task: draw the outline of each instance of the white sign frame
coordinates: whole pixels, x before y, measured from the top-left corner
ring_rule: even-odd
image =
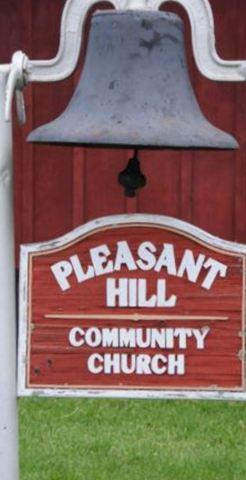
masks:
[[[229,400],[246,401],[246,391],[241,392],[229,391],[185,390],[127,390],[78,389],[35,388],[26,388],[27,337],[28,297],[27,283],[28,275],[29,255],[37,252],[41,253],[56,248],[63,248],[68,244],[75,241],[80,237],[94,232],[99,229],[116,227],[121,225],[144,224],[159,226],[175,231],[196,241],[202,242],[206,247],[211,248],[218,249],[226,254],[227,253],[246,256],[246,245],[236,243],[223,240],[208,233],[190,224],[174,218],[165,216],[146,214],[129,214],[104,217],[91,221],[62,236],[52,241],[25,245],[21,246],[20,275],[19,304],[19,334],[18,357],[18,397],[30,397],[34,396],[43,397],[120,398],[151,399],[188,399],[211,400]],[[245,317],[244,319],[244,329],[245,327]]]

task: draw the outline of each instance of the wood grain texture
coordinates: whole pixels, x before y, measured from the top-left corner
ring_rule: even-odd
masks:
[[[234,230],[235,170],[235,152],[231,151],[213,152],[195,152],[194,173],[192,185],[193,191],[193,223],[207,229],[218,236],[226,238],[233,239],[235,234]],[[196,70],[195,83],[198,100],[206,117],[215,125],[225,131],[235,134],[235,99],[236,85],[232,83],[206,82],[202,76]],[[215,20],[218,50],[223,58],[237,58],[236,43],[237,30],[233,27],[238,14],[236,8],[230,8],[227,2],[220,3],[212,2],[213,11]]]
[[[123,226],[104,229],[81,238],[69,246],[50,251],[31,253],[29,267],[28,327],[29,343],[27,378],[29,388],[51,387],[56,388],[73,388],[180,389],[241,390],[244,385],[243,360],[244,342],[243,337],[244,285],[245,269],[243,256],[212,249],[179,233],[149,226]],[[197,260],[199,253],[224,264],[229,268],[225,278],[218,277],[211,289],[207,290],[201,286],[208,272],[203,268],[196,283],[189,281],[186,274],[182,278],[168,274],[164,267],[160,272],[136,270],[130,272],[125,266],[109,275],[101,275],[79,284],[74,273],[69,278],[71,288],[65,291],[61,290],[52,273],[50,267],[61,260],[67,260],[73,255],[77,254],[85,270],[91,261],[89,253],[90,249],[103,244],[108,246],[110,253],[109,260],[115,258],[117,242],[127,240],[134,258],[138,257],[138,248],[141,242],[150,241],[156,246],[158,254],[162,251],[163,243],[174,244],[177,269],[180,264],[185,250],[191,250]],[[145,338],[148,329],[171,329],[180,328],[210,330],[204,349],[198,349],[194,338],[187,339],[187,348],[181,349],[176,340],[173,347],[161,348],[120,347],[115,348],[99,346],[95,348],[85,345],[79,348],[71,346],[68,340],[69,333],[73,327],[79,327],[86,331],[94,326],[101,332],[103,328],[111,328],[141,329]],[[96,375],[91,373],[87,367],[88,358],[94,353],[101,355],[118,353],[127,354],[128,362],[131,362],[131,355],[156,355],[185,354],[185,375],[128,375],[123,373],[106,375],[102,373]],[[156,283],[159,278],[166,280],[168,296],[172,294],[177,295],[177,304],[174,308],[112,307],[106,305],[106,278],[125,278],[146,279],[148,287],[148,297],[156,292]],[[140,316],[136,323],[136,314]],[[129,315],[135,316],[132,321]]]

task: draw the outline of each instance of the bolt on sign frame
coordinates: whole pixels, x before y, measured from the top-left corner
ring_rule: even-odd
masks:
[[[64,10],[61,28],[60,44],[58,52],[54,59],[48,60],[31,60],[22,52],[17,52],[13,55],[11,64],[0,65],[0,216],[1,220],[0,239],[0,315],[1,321],[0,354],[1,365],[0,372],[1,411],[0,424],[0,450],[1,454],[0,471],[0,479],[5,480],[17,480],[19,475],[18,456],[18,439],[16,393],[16,335],[14,250],[13,191],[12,144],[12,128],[11,109],[13,96],[16,96],[17,112],[20,122],[25,123],[25,109],[22,91],[27,83],[36,81],[45,82],[62,80],[70,75],[76,66],[83,37],[86,17],[89,9],[98,3],[94,0],[67,0]],[[221,59],[216,51],[215,44],[213,15],[208,0],[177,0],[187,11],[191,23],[193,50],[197,65],[203,75],[213,80],[224,81],[246,81],[246,61],[226,61]],[[166,0],[113,0],[109,3],[116,9],[129,9],[156,10],[167,1]]]

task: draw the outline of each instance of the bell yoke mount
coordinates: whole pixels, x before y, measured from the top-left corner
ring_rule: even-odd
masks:
[[[72,98],[64,112],[55,120],[34,130],[27,139],[32,142],[135,148],[202,148],[231,149],[239,147],[236,140],[230,135],[214,127],[202,114],[191,85],[187,69],[184,47],[183,26],[182,20],[175,14],[157,11],[117,11],[114,10],[94,13],[92,20],[85,63],[79,83]]]

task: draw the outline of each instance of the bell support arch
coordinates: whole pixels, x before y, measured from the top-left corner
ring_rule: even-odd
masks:
[[[75,70],[78,60],[81,47],[86,19],[90,8],[98,4],[98,0],[68,0],[64,8],[61,25],[60,43],[57,55],[51,60],[29,60],[23,52],[18,52],[13,55],[12,64],[0,66],[0,73],[9,74],[6,92],[6,106],[5,117],[9,121],[13,95],[15,90],[20,91],[24,88],[25,83],[32,82],[53,82],[65,79]],[[246,81],[246,60],[236,60],[226,61],[220,58],[216,51],[213,14],[208,0],[112,0],[108,3],[118,10],[157,10],[168,1],[180,4],[187,12],[191,23],[193,51],[198,68],[205,77],[215,81]],[[22,124],[25,120],[23,105],[23,100],[18,94],[17,105],[18,115]]]
[[[210,4],[208,0],[171,0],[172,3],[177,3],[184,7],[188,14],[190,20],[192,31],[192,41],[194,54],[198,68],[204,76],[212,80],[219,81],[246,81],[246,61],[226,61],[220,58],[216,51],[214,29],[214,22],[213,15]],[[76,67],[81,46],[84,26],[87,14],[90,8],[99,2],[96,0],[68,0],[64,10],[61,27],[60,42],[60,46],[57,55],[54,59],[47,61],[31,61],[27,63],[27,75],[30,81],[55,81],[63,79],[70,75]],[[169,0],[111,0],[109,3],[119,10],[137,9],[144,10],[157,10]]]

